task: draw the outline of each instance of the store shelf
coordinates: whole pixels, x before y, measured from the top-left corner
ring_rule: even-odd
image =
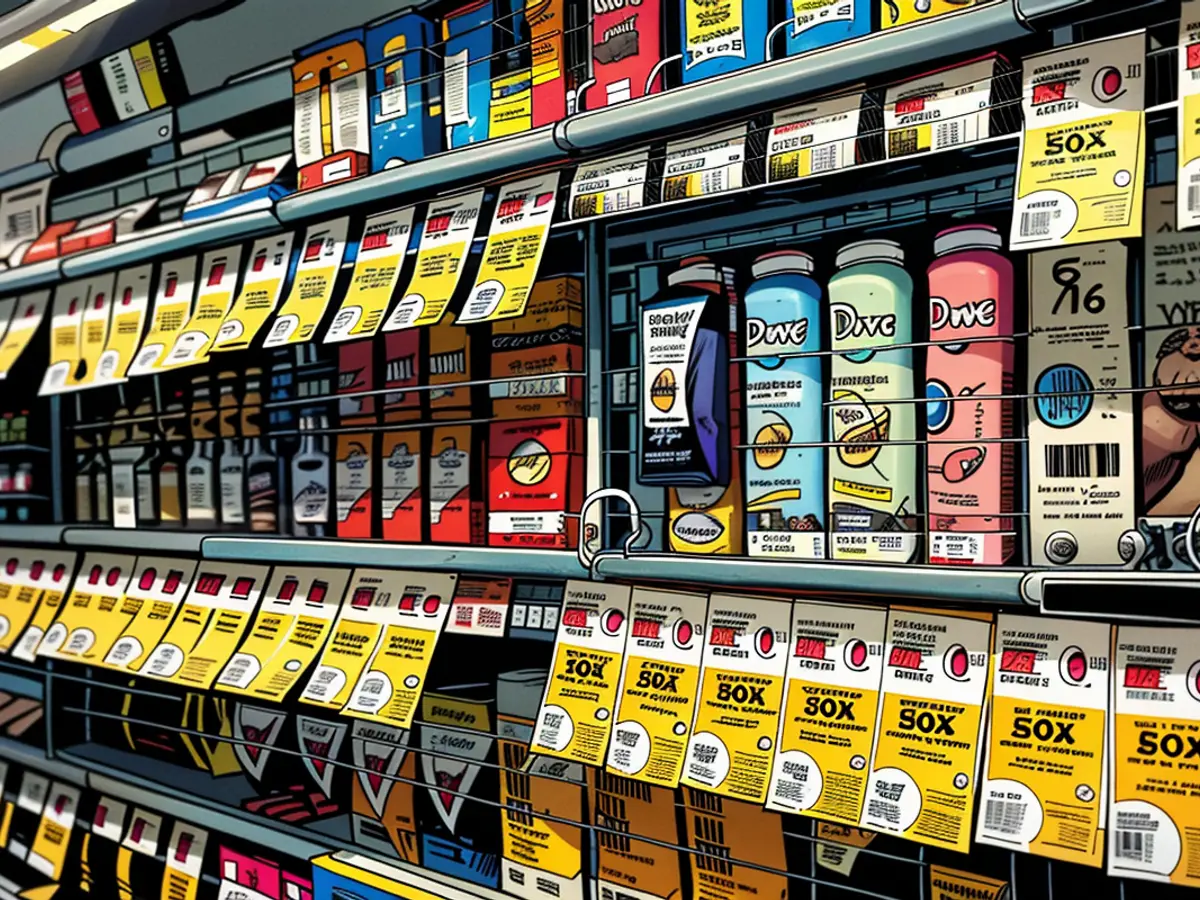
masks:
[[[62,542],[71,547],[94,548],[109,548],[140,553],[199,554],[205,534],[195,532],[173,531],[150,529],[123,529],[81,526],[73,526],[63,529]]]
[[[34,161],[0,172],[0,190],[7,190],[47,178],[55,174],[55,169],[49,160],[39,159]]]
[[[0,528],[0,544],[22,544],[55,545],[61,544],[65,527],[61,525],[7,524],[2,524]]]
[[[171,107],[165,107],[86,136],[77,135],[66,140],[58,154],[58,167],[65,172],[74,172],[100,165],[129,154],[147,151],[156,146],[170,142],[174,134],[175,113]]]
[[[909,66],[934,67],[938,59],[951,56],[962,57],[1028,34],[1032,31],[1019,14],[1015,0],[999,0],[923,23],[892,29],[801,56],[778,60],[703,82],[568,117],[554,127],[558,144],[575,152],[627,151],[654,139],[741,118],[767,107],[775,108],[841,86],[863,81],[877,82],[881,77]],[[1073,0],[1071,6],[1086,6],[1091,0]]]
[[[541,164],[565,161],[568,153],[555,141],[555,126],[547,126],[527,133],[492,140],[428,157],[405,165],[324,188],[292,195],[280,201],[276,210],[279,219],[284,222],[337,213],[359,204],[379,205],[383,201],[401,202],[428,198],[452,187],[501,180],[505,174]]]
[[[50,453],[48,448],[26,443],[0,443],[0,455],[8,454],[35,453]]]
[[[279,222],[270,210],[259,210],[253,212],[211,220],[163,231],[147,236],[113,244],[101,249],[68,257],[62,261],[62,275],[68,278],[75,278],[107,271],[161,256],[188,251],[196,251],[205,246],[240,240],[279,229]],[[0,282],[0,291],[6,287]]]
[[[60,260],[53,259],[0,271],[0,294],[55,283],[61,278]]]
[[[587,577],[587,572],[571,552],[440,545],[404,545],[375,541],[311,540],[302,539],[211,536],[204,538],[201,549],[204,559],[314,565],[333,565],[443,571],[477,574],[514,574],[560,578]]]
[[[833,595],[863,596],[892,599],[899,598],[1021,604],[1020,583],[1026,572],[1019,569],[984,569],[924,566],[882,566],[845,562],[780,562],[762,559],[706,557],[651,553],[597,554],[593,564],[593,574],[599,578],[685,583],[724,588],[731,590],[760,589]]]
[[[233,80],[219,88],[182,103],[177,110],[178,130],[182,135],[217,127],[227,121],[277,103],[290,101],[293,96],[293,80],[289,60],[284,60],[273,69],[253,73]]]
[[[12,739],[0,737],[0,759],[28,768],[31,768],[51,777],[84,787],[87,775],[83,767],[74,764],[69,760],[58,758],[48,758],[44,750]]]

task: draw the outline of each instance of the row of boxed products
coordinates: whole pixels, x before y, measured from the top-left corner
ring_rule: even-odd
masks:
[[[930,18],[962,8],[949,2],[886,4],[876,11],[872,0],[811,0],[768,3],[757,0],[473,0],[433,22],[421,12],[409,12],[384,22],[341,33],[300,51],[293,71],[295,99],[294,144],[299,170],[298,187],[303,190],[420,159],[435,152],[521,132],[561,120],[570,112],[607,106],[662,90],[669,82],[687,84],[764,62],[772,56],[769,37],[783,32],[789,55],[808,52],[884,28]],[[665,64],[682,57],[679,77]]]
[[[130,900],[229,900],[314,900],[312,869],[307,860],[294,860],[239,840],[119,799],[0,761],[0,806],[4,807],[0,832],[0,876],[18,888],[10,894],[25,900],[80,900],[97,897],[121,897]]]

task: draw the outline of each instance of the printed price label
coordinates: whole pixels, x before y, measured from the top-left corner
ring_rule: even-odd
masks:
[[[152,264],[118,272],[111,302],[111,321],[103,351],[99,358],[93,384],[109,384],[124,381],[128,369],[133,361],[144,326],[149,304],[150,285],[153,272]]]
[[[40,291],[19,296],[0,345],[0,380],[6,379],[10,371],[19,359],[40,326],[50,302],[50,291]]]
[[[171,622],[180,602],[186,595],[196,568],[196,561],[153,557],[139,557],[135,571],[126,588],[122,609],[128,623],[104,656],[102,664],[106,667],[121,670],[137,671],[148,652],[158,645]]]
[[[208,359],[210,350],[231,307],[238,278],[242,249],[240,244],[227,248],[206,253],[202,260],[194,310],[189,320],[176,337],[174,345],[162,366],[168,368],[198,364]]]
[[[278,566],[274,571],[252,625],[238,650],[229,660],[216,682],[216,689],[237,693],[281,698],[307,668],[323,645],[349,580],[350,570],[300,568],[294,569]],[[263,691],[253,689],[260,684]]]
[[[457,586],[450,613],[445,626],[446,632],[503,638],[510,608],[512,585],[510,579],[494,579],[490,580],[460,577]]]
[[[176,821],[168,847],[163,882],[162,900],[195,900],[199,887],[208,840],[208,832],[189,823]]]
[[[861,93],[821,100],[775,112],[768,139],[767,158],[767,177],[770,182],[804,178],[840,170],[854,165],[857,160],[857,146],[865,94]]]
[[[75,390],[93,386],[109,335],[109,326],[113,303],[114,273],[89,279],[87,286],[87,297],[82,314],[79,343],[79,360],[68,385]]]
[[[53,781],[44,805],[38,829],[26,861],[31,868],[54,881],[58,881],[62,876],[82,793],[77,788]]]
[[[1102,866],[1103,827],[1107,782],[1105,747],[1107,743],[1111,630],[1107,624],[1003,615],[997,618],[995,648],[993,652],[991,729],[981,794],[983,809],[976,828],[979,842],[1096,867]]]
[[[373,656],[355,685],[342,712],[347,715],[407,729],[412,725],[425,684],[427,672],[454,595],[458,575],[409,572],[400,574],[396,584],[399,594],[397,603],[390,611]]]
[[[135,569],[136,559],[131,556],[90,553],[85,556],[66,603],[61,606],[57,619],[47,632],[37,651],[37,655],[92,662],[102,660],[131,617],[122,604],[126,588]]]
[[[529,293],[536,278],[555,209],[560,172],[555,171],[537,177],[507,184],[500,189],[491,226],[476,279],[458,320],[460,324],[514,318],[523,314]]]
[[[774,757],[789,642],[791,604],[780,601],[714,594],[709,603],[700,696],[680,784],[759,804],[765,802]]]
[[[76,281],[60,285],[55,290],[50,329],[50,345],[48,365],[43,377],[39,391],[40,396],[50,395],[62,392],[74,384],[74,376],[79,364],[82,318],[88,297],[88,281]]]
[[[649,147],[628,154],[580,164],[571,183],[569,204],[570,218],[574,220],[621,211],[640,208],[645,204],[649,164]]]
[[[9,652],[35,615],[47,586],[60,595],[70,583],[74,565],[74,555],[36,549],[6,550],[0,551],[3,567],[0,571],[0,653]]]
[[[705,632],[706,595],[635,588],[632,595],[631,623],[625,649],[616,720],[606,765],[612,772],[667,787],[675,787],[679,783],[696,703]]]
[[[294,233],[288,233],[258,240],[252,245],[239,293],[231,308],[221,324],[212,348],[213,352],[243,349],[250,346],[277,306],[290,267]]]
[[[975,62],[944,69],[889,88],[885,97],[884,124],[888,159],[957,147],[988,138],[996,95],[996,81],[1003,73],[997,56]]]
[[[743,184],[746,149],[747,125],[741,125],[696,138],[667,142],[662,197],[663,202],[667,202],[708,195],[741,188]]]
[[[1108,871],[1109,875],[1196,887],[1200,885],[1200,785],[1195,774],[1200,761],[1200,630],[1120,626],[1117,631],[1114,682],[1114,760],[1113,801],[1109,808]]]
[[[190,319],[195,294],[197,260],[193,257],[165,262],[161,267],[149,328],[127,373],[131,377],[144,375],[163,370],[168,352],[174,347],[177,339]]]
[[[309,227],[306,232],[298,263],[289,293],[264,342],[264,348],[307,342],[312,339],[330,303],[344,255],[349,222],[348,216]]]
[[[40,551],[32,557],[29,573],[30,580],[39,591],[32,617],[17,643],[11,651],[14,658],[29,662],[34,662],[43,637],[54,621],[72,584],[77,560],[76,554],[50,551]],[[38,563],[43,564],[39,570]]]
[[[1179,104],[1178,121],[1179,148],[1177,156],[1178,166],[1176,181],[1176,223],[1179,230],[1200,225],[1200,0],[1182,0],[1177,52]],[[1147,234],[1154,233],[1147,227]]]
[[[873,750],[883,664],[883,648],[887,617],[886,609],[796,602],[793,608],[792,651],[787,663],[787,681],[767,808],[813,816],[853,825],[859,824],[867,785],[867,768]]]
[[[623,586],[571,580],[567,582],[557,631],[553,663],[531,745],[532,751],[595,766],[603,765],[611,731],[628,625],[631,589]]]
[[[430,202],[422,229],[413,275],[405,293],[383,326],[385,332],[437,324],[442,318],[456,290],[476,232],[485,191],[480,190]]]
[[[325,344],[373,336],[380,328],[400,276],[412,231],[415,207],[409,207],[367,217],[359,244],[352,278],[339,310],[325,335]]]
[[[1023,69],[1023,107],[1025,126],[1021,141],[1021,157],[1010,244],[1013,251],[1141,236],[1145,154],[1144,96],[1145,90],[1145,31],[1139,31],[1123,36],[1080,44],[1025,58]]]
[[[874,831],[895,834],[917,842],[964,852],[968,851],[989,672],[992,627],[990,617],[928,613],[895,607],[889,613],[879,724],[863,816],[863,826]]]
[[[746,58],[746,39],[744,19],[746,4],[741,0],[684,0],[684,59],[686,68],[690,68],[704,61],[723,57]]]

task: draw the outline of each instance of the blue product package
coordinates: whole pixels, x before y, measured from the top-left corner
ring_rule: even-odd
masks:
[[[369,27],[366,34],[367,59],[371,70],[370,122],[371,142],[371,169],[375,172],[434,154],[440,149],[440,137],[437,127],[428,114],[430,97],[434,96],[435,58],[429,49],[434,40],[434,28],[427,18],[416,12],[406,13]]]
[[[787,0],[789,23],[784,27],[787,38],[787,55],[793,56],[830,46],[837,43],[869,34],[872,29],[873,16],[871,0]]]
[[[682,12],[680,23],[683,53],[683,83],[687,84],[761,63],[765,60],[766,42],[770,26],[769,3],[764,0],[681,0]]]
[[[443,95],[443,112],[449,149],[485,140],[489,137],[492,67],[496,46],[494,22],[497,12],[495,0],[482,0],[463,6],[446,15],[442,22],[442,35],[444,42]]]

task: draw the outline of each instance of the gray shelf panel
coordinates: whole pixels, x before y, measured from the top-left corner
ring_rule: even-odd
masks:
[[[0,738],[0,759],[38,771],[48,776],[80,786],[84,786],[86,782],[86,773],[83,767],[74,764],[69,760],[58,758],[51,759],[46,756],[45,750],[7,738]]]
[[[332,565],[444,571],[491,575],[518,575],[569,578],[587,577],[587,573],[572,552],[441,545],[405,545],[376,541],[312,540],[303,539],[209,536],[203,540],[201,551],[205,559],[267,563],[296,563],[310,565]]]
[[[876,33],[801,56],[778,60],[688,86],[571,116],[555,125],[557,143],[573,151],[589,153],[635,147],[663,136],[690,131],[731,119],[744,119],[758,108],[777,107],[842,86],[864,81],[877,84],[881,76],[911,66],[935,67],[938,59],[951,56],[964,57],[1032,32],[1018,14],[1014,0],[998,0],[932,21]],[[1085,5],[1091,0],[1073,0],[1073,5]]]
[[[90,135],[70,137],[63,145],[58,155],[58,165],[64,172],[75,172],[105,163],[129,154],[148,150],[152,147],[170,142],[175,132],[174,109],[166,107]]]
[[[101,249],[68,257],[62,261],[62,274],[70,279],[103,272],[155,258],[192,250],[197,251],[206,246],[236,241],[279,229],[279,222],[269,210],[258,210],[253,212],[215,219],[148,236],[110,245]]]
[[[59,259],[52,259],[0,271],[0,293],[9,293],[39,286],[52,284],[60,280],[62,274]]]
[[[864,596],[890,600],[907,599],[1021,604],[1020,582],[1026,573],[1020,569],[998,570],[924,566],[883,566],[845,562],[781,562],[759,559],[706,557],[651,553],[633,553],[628,556],[609,553],[596,555],[593,572],[600,578],[657,581],[719,586],[732,590],[756,588],[831,595]]]
[[[185,554],[199,554],[204,535],[196,532],[172,531],[149,529],[119,529],[99,527],[73,526],[63,529],[62,540],[69,547],[106,548],[143,553]]]
[[[1200,619],[1195,600],[1200,596],[1200,573],[1185,571],[1163,572],[1104,569],[1094,570],[1063,568],[1028,573],[1020,586],[1023,600],[1044,614],[1151,624],[1196,626]],[[1131,590],[1142,602],[1130,603]]]
[[[567,152],[556,143],[554,125],[510,137],[500,138],[439,154],[388,170],[320,189],[294,194],[280,200],[275,208],[280,221],[286,222],[336,213],[358,204],[378,204],[383,201],[425,200],[451,187],[500,180],[505,174],[533,166],[566,160]]]
[[[0,544],[28,544],[57,545],[62,543],[65,527],[61,525],[6,524],[0,526]]]
[[[48,160],[39,159],[34,161],[18,166],[0,173],[0,190],[7,190],[52,176],[56,172],[53,166]]]
[[[177,109],[178,129],[181,135],[216,127],[229,120],[272,104],[289,100],[293,97],[293,82],[290,65],[286,63],[271,71],[247,76],[182,104]]]

